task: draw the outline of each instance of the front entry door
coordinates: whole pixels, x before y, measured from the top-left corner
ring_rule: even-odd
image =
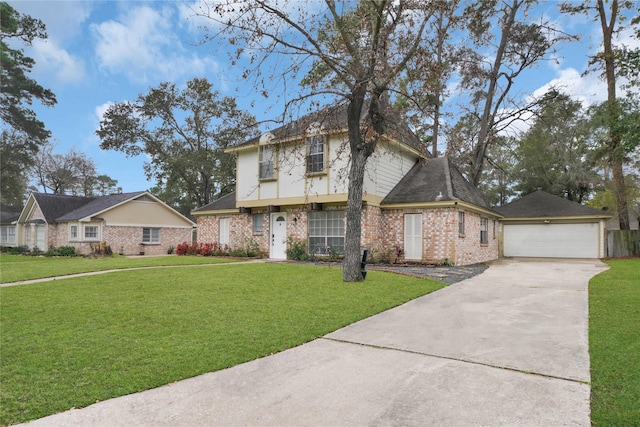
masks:
[[[286,218],[284,213],[271,213],[270,222],[271,233],[270,254],[270,259],[286,259]]]

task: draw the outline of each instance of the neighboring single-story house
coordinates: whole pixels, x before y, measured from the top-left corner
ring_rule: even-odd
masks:
[[[30,195],[17,221],[17,244],[44,250],[70,245],[76,248],[77,253],[88,254],[98,245],[103,244],[110,246],[113,252],[126,255],[141,254],[151,255],[166,254],[170,247],[174,247],[183,242],[191,242],[194,223],[147,191],[142,191],[95,197],[82,197],[65,195],[34,193]]]
[[[20,212],[16,212],[0,204],[0,246],[14,247],[18,246],[17,231],[17,221],[20,215]]]
[[[344,246],[349,159],[345,106],[324,109],[227,150],[237,156],[236,191],[192,212],[198,222],[198,242],[242,247],[249,241],[256,242],[272,259],[285,259],[287,247],[293,243],[303,243],[311,254],[343,253]],[[479,192],[470,184],[447,158],[430,159],[417,137],[399,119],[388,120],[385,133],[367,163],[363,191],[361,247],[370,249],[374,254],[391,253],[401,261],[428,263],[452,262],[459,266],[498,259],[497,221],[502,216],[487,206]]]
[[[606,222],[611,216],[607,212],[582,205],[542,191],[536,191],[504,206],[494,209],[502,215],[502,240],[501,255],[508,257],[548,257],[571,258],[603,258],[606,253]]]

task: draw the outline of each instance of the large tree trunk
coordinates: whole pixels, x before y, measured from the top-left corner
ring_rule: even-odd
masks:
[[[607,23],[605,6],[603,0],[598,0],[598,9],[603,35],[605,72],[608,96],[607,100],[608,140],[609,159],[612,167],[614,192],[620,227],[621,230],[629,230],[630,226],[629,221],[626,188],[623,171],[623,165],[624,157],[620,143],[621,139],[619,133],[616,129],[616,122],[619,118],[616,96],[616,91],[615,58],[612,46],[612,37],[618,10],[618,0],[613,0],[611,6],[611,12],[610,21]]]
[[[345,256],[343,264],[343,281],[348,282],[357,282],[363,280],[360,264],[361,260],[361,244],[363,188],[365,168],[368,159],[373,152],[377,143],[378,137],[381,133],[381,117],[379,109],[379,102],[380,94],[373,94],[368,106],[369,110],[369,117],[372,135],[362,135],[360,120],[366,92],[363,88],[359,88],[354,91],[354,95],[348,106],[347,115],[351,161],[349,173],[349,187],[347,205],[345,243]]]

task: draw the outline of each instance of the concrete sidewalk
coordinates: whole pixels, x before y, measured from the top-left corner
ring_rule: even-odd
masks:
[[[436,426],[589,426],[590,387],[587,324],[588,304],[587,283],[592,276],[606,269],[604,264],[596,260],[543,261],[539,260],[500,260],[482,274],[339,330],[322,338],[287,351],[218,372],[207,374],[158,388],[97,403],[86,408],[53,415],[27,424],[34,426],[358,426],[365,425]]]

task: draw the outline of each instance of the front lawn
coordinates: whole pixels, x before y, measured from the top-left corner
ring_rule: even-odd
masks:
[[[591,417],[593,426],[640,426],[640,259],[606,261],[612,268],[592,278],[589,285],[589,329],[591,368]]]
[[[215,371],[293,347],[442,287],[439,282],[373,271],[368,273],[366,281],[361,283],[344,283],[339,268],[267,263],[263,264],[223,265],[205,269],[193,267],[127,271],[34,284],[1,288],[0,333],[0,425],[25,421],[103,400],[159,386],[206,372]]]
[[[132,258],[116,255],[109,257],[49,257],[0,254],[0,283],[5,283],[72,274],[118,269],[158,266],[185,265],[195,265],[239,261],[239,259],[189,256],[132,257]]]

